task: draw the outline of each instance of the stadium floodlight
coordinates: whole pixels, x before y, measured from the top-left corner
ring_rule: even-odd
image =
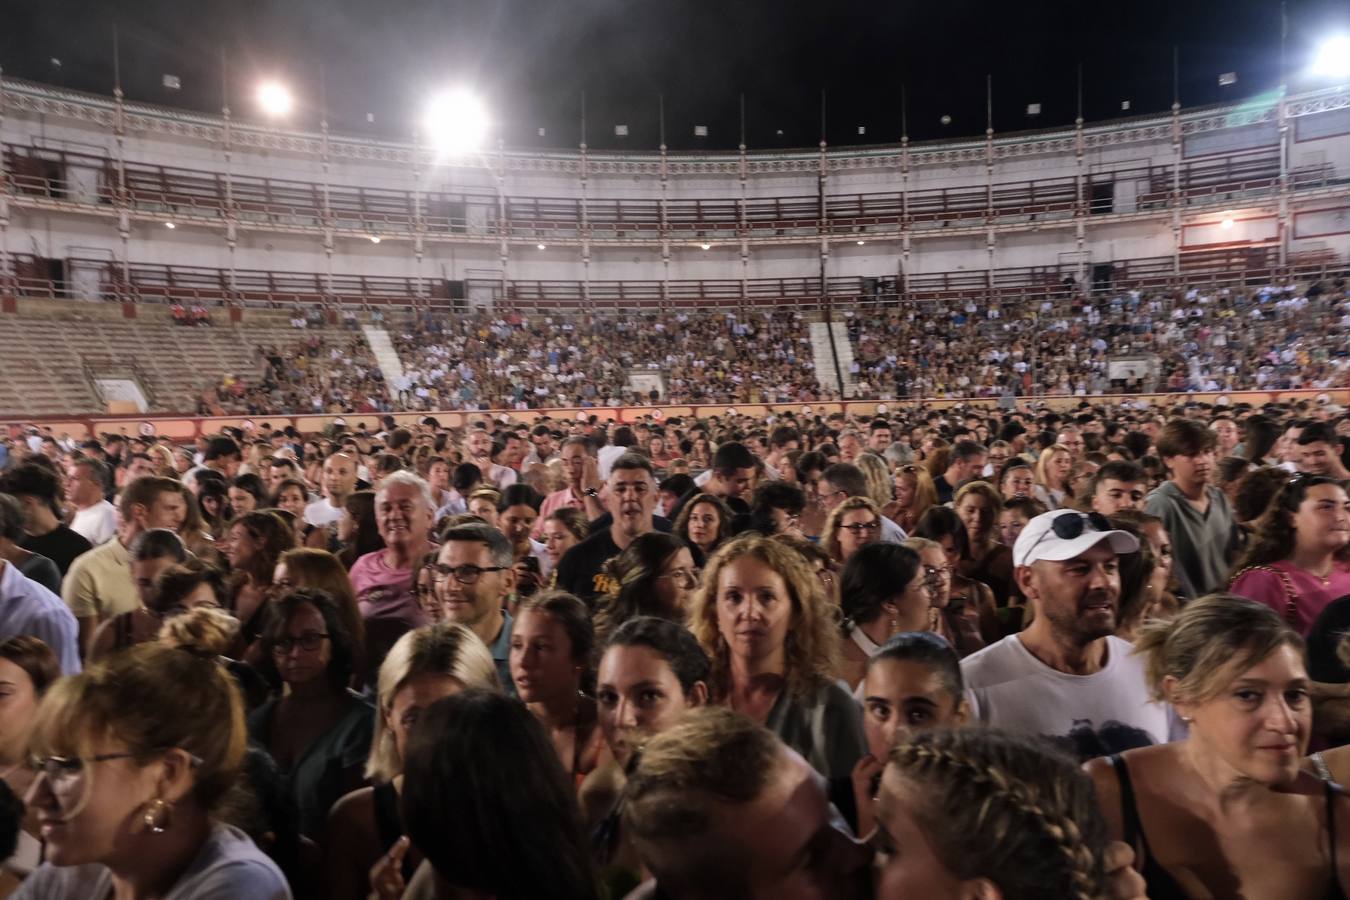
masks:
[[[447,154],[462,153],[477,149],[486,139],[490,123],[486,108],[481,99],[466,88],[455,88],[434,96],[428,105],[424,120],[425,130],[431,144],[437,151]]]
[[[1317,48],[1311,67],[1311,74],[1317,78],[1341,82],[1350,80],[1350,34],[1341,33],[1327,37]]]
[[[167,229],[172,230],[176,229],[176,224],[171,221],[166,221],[164,224]]]
[[[538,243],[537,248],[538,250],[543,251],[547,249],[547,248],[546,244],[542,243]]]
[[[379,244],[382,239],[379,235],[371,235],[369,238],[372,244]]]
[[[257,102],[263,113],[272,118],[281,118],[287,116],[294,106],[294,99],[289,89],[278,81],[265,81],[259,87],[257,93]]]
[[[706,251],[710,250],[712,245],[709,243],[705,242],[700,244],[702,250]]]
[[[1234,226],[1234,220],[1230,215],[1220,221],[1220,227],[1225,230],[1231,230]]]

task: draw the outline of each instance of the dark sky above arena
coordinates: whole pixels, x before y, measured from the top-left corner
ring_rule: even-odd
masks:
[[[739,143],[740,96],[744,94],[750,148],[809,147],[821,139],[821,90],[827,95],[827,139],[833,145],[895,142],[900,136],[903,85],[911,139],[983,134],[986,78],[992,74],[994,128],[1000,132],[1072,123],[1075,114],[1077,74],[1081,63],[1084,114],[1088,121],[1165,110],[1172,101],[1172,46],[1179,47],[1181,102],[1191,106],[1268,93],[1280,82],[1279,0],[815,0],[125,0],[13,0],[0,27],[0,64],[6,74],[106,94],[113,86],[113,29],[117,23],[123,87],[128,98],[218,113],[222,100],[222,54],[235,115],[254,118],[253,87],[262,76],[280,76],[300,98],[293,124],[313,127],[324,108],[334,131],[408,139],[428,96],[445,85],[471,83],[488,99],[498,134],[510,147],[575,147],[581,138],[581,94],[586,93],[588,145],[597,148],[655,149],[658,139],[658,95],[664,94],[667,143],[675,150],[732,149]],[[1288,66],[1294,86],[1318,39],[1336,28],[1350,29],[1350,4],[1328,0],[1288,0]],[[179,76],[182,89],[172,92],[160,84],[165,73]],[[1237,84],[1221,88],[1218,75],[1236,71]],[[707,140],[693,137],[694,125],[708,125]],[[614,137],[617,124],[629,126],[629,137]],[[1029,103],[1041,103],[1041,115],[1027,116]]]

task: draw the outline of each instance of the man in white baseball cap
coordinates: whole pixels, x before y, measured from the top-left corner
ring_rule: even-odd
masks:
[[[963,660],[962,668],[973,711],[980,722],[1010,730],[1036,733],[1065,741],[1069,748],[1085,758],[1170,739],[1171,721],[1167,707],[1150,700],[1142,663],[1127,642],[1115,636],[1121,587],[1117,555],[1138,552],[1140,542],[1128,532],[1113,529],[1105,516],[1059,509],[1036,517],[1025,526],[1014,546],[1015,579],[1034,611],[1034,621],[1023,631],[991,645]]]

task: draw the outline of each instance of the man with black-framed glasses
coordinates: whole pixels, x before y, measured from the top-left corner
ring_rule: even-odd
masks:
[[[464,625],[474,632],[490,650],[501,682],[508,691],[515,693],[509,665],[512,619],[506,608],[509,599],[515,588],[514,554],[510,543],[501,532],[485,524],[465,524],[448,529],[442,536],[443,543],[432,566],[434,595],[448,621]]]
[[[1132,654],[1132,644],[1115,636],[1121,587],[1118,554],[1138,552],[1140,542],[1127,532],[1114,530],[1100,513],[1057,510],[1034,517],[1021,532],[1012,550],[1016,581],[1036,614],[1029,627],[965,658],[960,665],[976,718],[986,725],[1058,738],[1086,758],[1171,739],[1172,723],[1168,708],[1151,700],[1142,660]]]

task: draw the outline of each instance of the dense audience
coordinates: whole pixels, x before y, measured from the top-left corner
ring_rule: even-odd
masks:
[[[257,347],[258,373],[228,373],[202,396],[200,414],[363,413],[465,409],[534,409],[675,404],[809,403],[839,398],[832,362],[818,373],[806,315],[789,311],[730,313],[691,311],[678,313],[563,315],[478,312],[449,319],[422,312],[390,325],[404,373],[387,377],[360,335],[344,333],[339,341],[314,332],[286,347]],[[955,398],[1339,387],[1347,383],[1344,335],[1350,324],[1350,300],[1339,280],[1299,292],[1288,286],[1061,297],[1031,304],[1022,299],[863,305],[835,315],[834,327],[849,339],[855,360],[843,374],[854,382],[853,396],[868,399]],[[1110,362],[1121,358],[1140,361],[1135,375],[1113,371]],[[659,374],[662,390],[640,380],[643,372]]]
[[[0,887],[21,898],[137,897],[386,898],[1071,898],[1340,896],[1350,861],[1341,773],[1350,770],[1350,412],[1326,400],[1207,404],[1180,397],[1173,403],[890,405],[882,418],[796,413],[606,420],[535,412],[447,427],[431,417],[351,416],[321,432],[230,428],[185,447],[161,437],[106,435],[76,443],[42,431],[6,441],[0,495],[0,809],[6,840]],[[585,323],[556,363],[605,394],[627,368],[594,348],[607,341],[637,356],[670,346],[653,323]],[[534,323],[468,321],[488,398],[521,383],[494,367],[510,357],[547,372],[555,363],[530,357]],[[698,338],[725,351],[712,383],[728,385],[747,346],[792,353],[795,319],[740,331],[729,318]],[[1278,322],[1290,327],[1296,306],[1271,295]]]

